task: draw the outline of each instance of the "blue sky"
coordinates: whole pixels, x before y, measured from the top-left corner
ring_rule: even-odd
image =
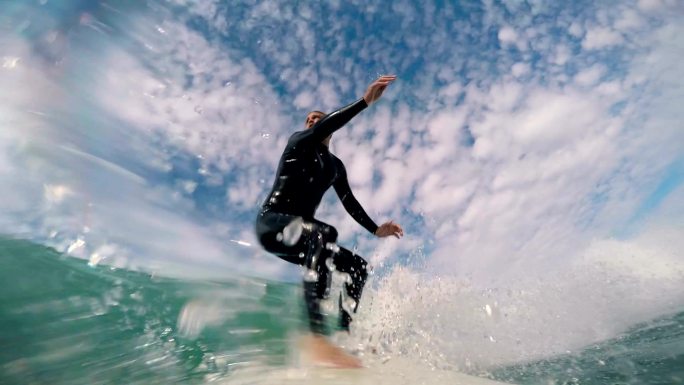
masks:
[[[332,193],[327,196],[318,217],[339,227],[342,244],[356,248],[380,267],[405,262],[422,249],[427,271],[483,278],[568,263],[595,241],[623,234],[626,226],[643,232],[671,224],[682,212],[682,82],[681,4],[673,0],[562,3],[538,1],[395,2],[353,1],[310,2],[190,1],[106,2],[25,1],[13,3],[2,18],[2,99],[0,176],[5,200],[1,231],[40,240],[80,257],[138,266],[174,263],[216,269],[236,268],[250,274],[291,277],[294,269],[275,262],[254,243],[252,219],[272,180],[275,165],[289,134],[301,128],[306,110],[332,110],[358,98],[377,74],[394,73],[400,77],[382,99],[334,136],[332,150],[346,163],[354,193],[378,223],[392,218],[405,226],[407,235],[402,241],[373,239],[348,217]]]

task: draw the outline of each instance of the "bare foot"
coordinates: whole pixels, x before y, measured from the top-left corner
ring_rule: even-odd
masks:
[[[301,343],[303,348],[311,357],[316,364],[321,365],[330,366],[338,368],[359,368],[363,367],[359,359],[349,354],[342,349],[336,346],[323,336],[315,335],[310,335],[305,337],[304,337]]]

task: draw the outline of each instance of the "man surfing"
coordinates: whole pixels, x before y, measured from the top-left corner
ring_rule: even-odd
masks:
[[[348,331],[352,319],[351,314],[356,312],[363,288],[368,274],[367,263],[363,258],[336,244],[338,233],[335,228],[314,218],[314,214],[326,191],[333,186],[345,209],[360,225],[377,237],[403,237],[403,230],[400,225],[390,221],[378,226],[367,214],[351,192],[345,168],[341,160],[330,152],[328,146],[333,133],[342,127],[360,112],[379,99],[387,87],[395,80],[397,76],[381,76],[370,84],[362,98],[329,114],[318,111],[308,113],[305,123],[305,130],[296,132],[290,137],[279,162],[273,186],[256,218],[256,235],[263,247],[268,251],[289,262],[304,266],[307,270],[304,277],[304,297],[312,335],[306,337],[304,343],[319,364],[341,367],[361,367],[360,361],[333,344],[326,338],[327,332],[324,317],[320,308],[320,301],[328,297],[332,270],[348,274],[349,278],[345,284],[345,293],[340,295],[339,328]]]

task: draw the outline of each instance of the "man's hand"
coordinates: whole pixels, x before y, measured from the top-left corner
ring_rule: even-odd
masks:
[[[396,75],[385,75],[381,76],[369,85],[365,93],[364,98],[366,104],[370,106],[371,104],[379,99],[386,88],[390,84],[396,79]]]
[[[394,221],[389,221],[379,226],[375,233],[376,236],[381,238],[383,237],[394,236],[399,239],[404,235],[403,230],[399,224],[392,222]]]

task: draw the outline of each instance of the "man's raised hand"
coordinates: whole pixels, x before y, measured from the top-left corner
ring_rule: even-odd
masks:
[[[379,99],[386,88],[390,84],[396,79],[396,75],[385,75],[381,76],[370,84],[365,92],[364,99],[367,105],[371,105],[371,104]]]
[[[394,221],[389,221],[379,226],[375,233],[376,237],[383,237],[394,236],[399,239],[404,235],[403,230],[399,224],[392,222]]]

